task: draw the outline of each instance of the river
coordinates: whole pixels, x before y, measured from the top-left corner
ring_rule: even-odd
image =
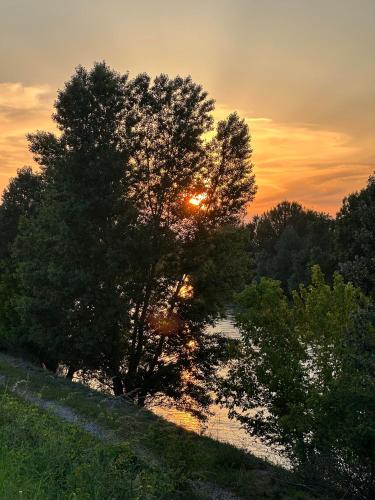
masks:
[[[204,424],[189,413],[173,408],[173,406],[152,405],[148,408],[158,415],[173,423],[182,427],[187,430],[212,437],[213,439],[231,444],[237,447],[276,464],[288,467],[287,460],[283,457],[277,451],[265,445],[258,439],[249,435],[235,419],[229,419],[227,410],[217,405],[213,405],[210,410],[212,414]],[[214,327],[208,329],[207,333],[219,333],[229,338],[238,339],[240,336],[239,332],[234,323],[233,317],[229,315],[227,319],[219,321]],[[106,391],[105,387],[96,381],[92,380],[86,380],[87,385],[99,390]],[[82,380],[78,375],[76,380]]]
[[[211,409],[213,414],[204,424],[187,412],[180,411],[172,407],[154,406],[150,408],[156,414],[188,430],[209,436],[217,440],[228,443],[250,452],[255,455],[281,465],[286,465],[285,460],[276,451],[261,443],[259,439],[251,436],[244,430],[236,420],[228,418],[227,410],[217,405],[213,405]],[[217,323],[215,327],[211,328],[208,332],[220,333],[230,338],[239,338],[239,333],[233,322],[233,320],[229,315],[228,319],[222,320]]]

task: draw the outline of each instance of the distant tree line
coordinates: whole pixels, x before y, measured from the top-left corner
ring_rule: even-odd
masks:
[[[250,223],[250,252],[253,258],[254,281],[239,294],[237,321],[242,337],[229,363],[229,372],[221,384],[220,402],[228,407],[230,416],[237,419],[252,434],[269,444],[282,446],[291,463],[311,487],[321,487],[322,497],[327,487],[335,497],[371,499],[375,497],[375,221],[375,177],[371,176],[365,188],[346,197],[335,219],[324,214],[302,208],[298,203],[283,202]]]
[[[285,201],[259,216],[255,216],[249,225],[250,233],[249,246],[253,261],[254,274],[257,279],[266,276],[280,281],[285,292],[289,294],[298,289],[300,284],[307,284],[310,279],[311,266],[318,264],[325,275],[331,279],[335,271],[340,271],[344,278],[362,289],[365,294],[374,297],[375,287],[375,177],[371,176],[366,187],[359,192],[353,193],[344,199],[335,219],[324,213],[303,208],[299,203]]]
[[[375,241],[375,177],[370,177],[366,188],[345,198],[336,218],[285,201],[244,225],[243,217],[256,192],[248,126],[235,112],[214,127],[212,116],[214,103],[191,78],[139,75],[133,79],[117,73],[101,62],[88,71],[80,66],[57,96],[53,118],[60,133],[37,132],[28,136],[30,148],[40,168],[36,174],[29,168],[20,169],[3,193],[0,214],[0,349],[33,359],[54,372],[62,365],[71,379],[77,372],[98,378],[118,396],[125,396],[142,406],[157,396],[170,398],[179,406],[202,418],[213,401],[212,390],[218,391],[218,399],[249,432],[268,443],[281,445],[293,465],[309,484],[326,486],[339,496],[347,492],[353,498],[375,497]],[[216,334],[207,334],[207,327],[216,323],[235,300],[238,304],[237,322],[242,338],[234,343]],[[228,369],[223,380],[217,373],[224,362]]]

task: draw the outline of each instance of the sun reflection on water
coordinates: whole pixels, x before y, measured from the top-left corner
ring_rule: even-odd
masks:
[[[228,443],[245,450],[255,455],[285,467],[289,467],[287,461],[276,451],[265,445],[258,439],[249,435],[236,420],[229,419],[227,410],[217,405],[211,407],[212,414],[206,422],[202,423],[195,417],[189,413],[176,408],[172,406],[157,405],[150,408],[153,412],[171,422],[187,430],[206,435],[220,441]],[[231,338],[239,338],[239,333],[230,318],[219,322],[214,328],[209,329],[208,334],[210,330],[216,333],[221,332],[225,335]]]

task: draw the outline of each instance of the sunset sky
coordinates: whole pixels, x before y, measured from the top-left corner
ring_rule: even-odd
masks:
[[[202,84],[216,101],[216,118],[221,118],[235,109],[248,121],[252,135],[253,157],[259,190],[255,201],[249,208],[250,215],[264,211],[282,199],[297,200],[307,206],[335,214],[344,195],[365,185],[367,178],[375,169],[375,0],[103,0],[0,0],[0,190],[4,187],[17,168],[32,162],[26,146],[25,134],[36,129],[53,129],[50,117],[56,91],[70,77],[78,63],[90,67],[94,61],[105,60],[119,72],[129,71],[131,77],[145,71],[153,75],[163,72],[171,76],[191,74],[194,80]]]

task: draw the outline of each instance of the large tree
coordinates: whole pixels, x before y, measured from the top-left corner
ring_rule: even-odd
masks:
[[[132,308],[129,353],[123,365],[125,391],[136,391],[140,402],[148,394],[163,391],[174,398],[182,394],[195,379],[195,392],[199,385],[202,398],[207,395],[206,384],[216,360],[208,353],[220,347],[217,338],[204,335],[204,327],[215,320],[218,314],[223,313],[225,304],[233,290],[241,284],[241,271],[245,269],[243,256],[234,265],[230,259],[244,240],[228,224],[237,224],[246,204],[254,196],[254,179],[251,172],[249,138],[246,124],[235,114],[218,124],[216,137],[208,143],[204,143],[204,134],[211,129],[213,102],[208,100],[205,92],[189,78],[170,80],[163,74],[151,83],[148,77],[141,76],[144,87],[140,97],[141,113],[134,130],[134,152],[131,158],[130,191],[138,216],[133,232],[132,275],[128,284]]]
[[[42,208],[32,222],[25,224],[19,236],[14,257],[18,262],[19,276],[23,289],[19,302],[19,311],[39,345],[51,347],[51,357],[77,368],[96,370],[103,380],[111,379],[116,394],[126,393],[142,404],[151,396],[165,394],[198,409],[209,403],[208,388],[220,358],[222,338],[205,335],[205,327],[222,315],[233,291],[241,286],[247,263],[241,219],[247,203],[253,199],[255,191],[247,124],[234,113],[218,124],[214,138],[208,141],[207,134],[212,128],[213,103],[201,87],[188,78],[169,78],[163,74],[152,80],[145,73],[131,80],[112,72],[105,64],[97,64],[90,72],[80,68],[59,94],[54,117],[60,129],[61,135],[39,133],[31,137],[31,147],[41,167],[48,187]]]
[[[349,280],[362,288],[365,293],[371,294],[375,295],[375,176],[371,176],[366,187],[360,191],[351,194],[343,200],[343,204],[337,216],[336,223],[337,249],[341,272]]]
[[[120,331],[126,311],[126,301],[121,292],[122,276],[126,268],[124,249],[124,219],[128,214],[123,184],[128,160],[128,132],[130,119],[126,94],[127,78],[116,73],[103,64],[97,64],[90,73],[80,66],[58,95],[53,117],[60,131],[59,135],[41,132],[29,136],[30,148],[41,168],[41,172],[46,184],[46,194],[35,218],[25,222],[18,237],[13,257],[18,267],[18,276],[22,291],[17,304],[21,320],[29,333],[30,340],[39,347],[40,360],[52,369],[61,361],[68,365],[70,369],[106,367],[107,372],[115,376],[121,351]]]
[[[335,268],[334,241],[333,231],[335,222],[326,214],[303,208],[299,203],[284,201],[260,216],[256,216],[250,224],[250,251],[254,257],[255,269],[255,276],[260,279],[263,275],[281,281],[284,290],[290,293],[302,283],[308,283],[311,266],[316,264],[320,265],[325,274],[331,276]]]

